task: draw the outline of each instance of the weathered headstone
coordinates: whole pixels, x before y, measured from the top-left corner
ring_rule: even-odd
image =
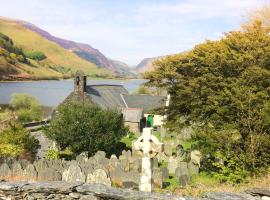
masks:
[[[198,150],[193,150],[191,153],[191,161],[192,161],[198,164],[200,168],[200,164],[202,156],[201,152]]]
[[[179,164],[181,161],[176,157],[171,156],[168,161],[168,169],[170,174],[175,174],[175,171],[178,166],[179,168]]]
[[[37,172],[35,168],[32,164],[29,164],[24,170],[24,177],[25,177],[27,181],[36,181],[37,179]]]
[[[188,163],[188,170],[190,175],[195,175],[199,174],[199,165],[198,164],[191,161],[191,162]]]
[[[68,169],[63,172],[63,175],[62,180],[68,182],[85,182],[86,178],[85,174],[82,171],[82,170],[79,165],[75,162],[71,164]]]
[[[190,182],[191,178],[191,177],[188,170],[188,166],[186,162],[180,162],[178,167],[176,168],[175,173],[176,178],[178,179],[181,186],[185,186]]]
[[[134,144],[134,149],[141,152],[142,156],[142,165],[141,180],[140,185],[139,187],[141,191],[151,192],[153,187],[152,182],[152,168],[151,158],[152,158],[157,155],[157,153],[161,152],[163,149],[163,143],[160,143],[157,138],[153,135],[152,134],[153,128],[145,128],[144,127],[142,136],[140,136]]]
[[[0,179],[6,179],[11,175],[11,171],[8,165],[9,164],[3,163],[0,167]]]
[[[95,170],[92,174],[88,174],[87,179],[87,181],[85,182],[90,183],[103,184],[109,186],[111,186],[111,181],[106,172],[102,169],[99,169]]]

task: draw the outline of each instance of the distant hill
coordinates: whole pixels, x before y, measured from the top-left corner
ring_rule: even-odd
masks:
[[[105,57],[102,53],[88,45],[66,40],[52,36],[47,32],[29,23],[21,21],[4,18],[0,18],[0,32],[12,40],[15,46],[22,50],[22,51],[29,62],[25,63],[18,60],[12,64],[7,62],[3,55],[0,55],[0,74],[0,78],[6,77],[13,74],[21,74],[30,76],[33,79],[41,79],[60,78],[69,77],[73,75],[75,71],[80,70],[84,71],[87,75],[95,77],[113,77],[118,76],[118,70],[120,70],[122,76],[130,75],[128,66],[124,64],[119,65],[119,61],[113,61]],[[35,59],[39,56],[43,57],[45,59]]]
[[[19,21],[19,23],[30,30],[31,30],[37,33],[43,37],[51,41],[56,43],[62,47],[73,52],[82,58],[93,63],[99,67],[108,69],[109,70],[114,72],[119,75],[119,74],[124,75],[130,75],[129,66],[123,62],[119,61],[112,60],[103,55],[100,51],[87,44],[80,43],[63,39],[54,36],[49,33],[30,23],[23,21]]]
[[[159,59],[165,58],[167,56],[157,56],[159,57],[146,58],[141,61],[136,67],[137,68],[135,68],[138,73],[143,73],[148,71],[152,71],[154,68],[153,62]]]

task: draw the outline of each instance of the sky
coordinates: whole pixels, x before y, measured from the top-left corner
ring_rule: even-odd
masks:
[[[125,62],[130,65],[136,65],[144,58],[173,54],[182,52],[191,49],[195,45],[205,41],[206,39],[215,40],[222,37],[223,33],[238,29],[241,24],[253,10],[270,3],[270,0],[42,0],[0,0],[0,16],[24,20],[30,22],[47,31],[53,35],[61,38],[89,44],[93,47],[100,50],[107,57]]]

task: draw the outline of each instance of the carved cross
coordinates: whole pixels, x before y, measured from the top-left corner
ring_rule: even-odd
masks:
[[[133,146],[134,150],[139,151],[141,156],[142,156],[142,168],[141,177],[140,190],[143,191],[151,192],[153,183],[152,178],[152,160],[151,158],[155,157],[158,153],[163,151],[163,143],[160,143],[157,138],[153,135],[152,134],[153,128],[144,128],[143,131],[142,135],[138,138],[136,142],[133,143]]]

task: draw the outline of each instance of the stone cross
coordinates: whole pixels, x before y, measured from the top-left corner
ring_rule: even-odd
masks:
[[[133,146],[134,150],[139,151],[141,156],[142,156],[142,164],[141,179],[139,188],[141,192],[142,191],[151,192],[152,190],[153,185],[152,176],[152,158],[156,156],[158,153],[163,151],[163,143],[160,143],[157,138],[153,135],[152,134],[153,128],[144,128],[143,131],[142,135],[138,138],[136,142],[133,143]]]

